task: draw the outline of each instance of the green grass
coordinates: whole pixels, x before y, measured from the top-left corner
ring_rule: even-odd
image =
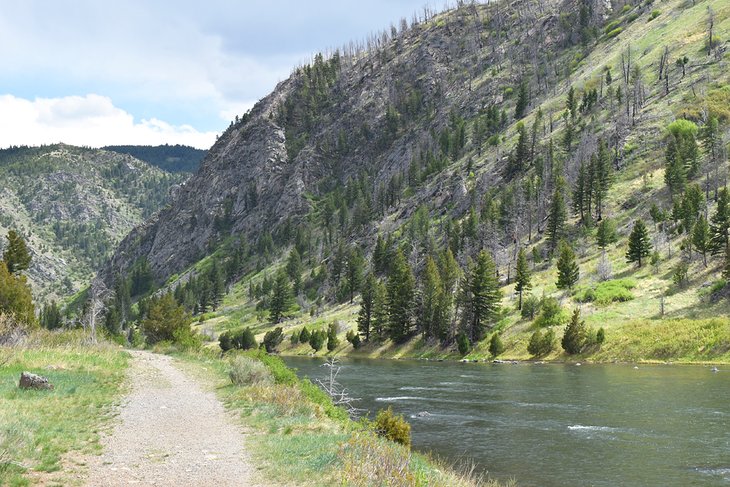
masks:
[[[72,462],[81,455],[100,452],[99,435],[100,428],[110,418],[111,407],[123,391],[124,377],[128,355],[119,349],[110,345],[89,346],[81,343],[81,334],[74,332],[52,334],[38,332],[31,340],[35,344],[25,348],[0,348],[0,362],[7,360],[0,368],[0,461],[0,485],[27,485],[41,473],[59,472],[50,478],[63,484],[65,480],[54,478],[68,473],[66,463]],[[19,376],[24,370],[46,376],[55,387],[50,391],[26,391],[18,388]]]
[[[343,410],[336,408],[322,390],[308,381],[303,381],[277,357],[257,351],[245,353],[265,363],[275,379],[275,384],[244,386],[233,386],[226,374],[227,360],[207,350],[190,353],[179,356],[191,369],[216,386],[216,392],[230,410],[238,414],[242,423],[253,433],[248,436],[247,445],[261,474],[265,479],[287,485],[341,486],[345,485],[460,486],[476,485],[478,479],[454,471],[448,466],[376,436],[361,424],[351,421]],[[498,487],[497,484],[487,482],[479,485]]]

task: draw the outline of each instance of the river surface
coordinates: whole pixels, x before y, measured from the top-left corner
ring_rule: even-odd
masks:
[[[639,366],[625,365],[483,364],[443,362],[342,359],[339,380],[359,401],[358,406],[372,412],[391,406],[395,412],[405,415],[412,424],[412,446],[421,451],[430,451],[452,462],[472,460],[491,477],[503,480],[514,478],[519,486],[663,486],[730,486],[730,367],[719,366],[719,373],[702,366]],[[285,356],[287,364],[297,369],[300,376],[323,378],[328,372],[321,359]],[[421,418],[418,412],[429,412]]]

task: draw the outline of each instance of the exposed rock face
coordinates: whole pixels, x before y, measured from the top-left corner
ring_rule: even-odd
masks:
[[[452,112],[469,119],[487,106],[503,101],[505,88],[519,84],[523,65],[542,61],[563,37],[558,27],[559,1],[540,2],[539,9],[532,0],[520,0],[489,5],[472,4],[435,17],[391,36],[366,52],[339,58],[335,79],[328,86],[314,112],[301,117],[297,110],[317,97],[317,88],[307,78],[307,68],[300,69],[257,104],[241,122],[231,126],[211,148],[198,173],[176,191],[169,205],[153,218],[131,232],[99,274],[97,283],[111,284],[114,274],[126,274],[136,260],[146,257],[159,283],[204,256],[221,233],[215,224],[230,207],[230,231],[254,241],[263,229],[273,231],[288,218],[295,220],[311,209],[307,194],[322,195],[323,189],[366,174],[373,187],[387,189],[394,175],[406,175],[412,159],[424,150],[438,150],[440,131],[450,125]],[[444,211],[463,212],[472,197],[463,175],[448,169],[420,186],[418,191],[406,201],[391,202],[384,213],[393,215],[361,231],[366,235],[409,217],[420,203],[435,201]],[[500,173],[494,161],[480,161],[483,183],[480,192],[500,183]],[[297,150],[289,150],[305,130],[306,134]],[[397,120],[387,118],[392,107],[400,114]],[[306,89],[307,97],[296,97]]]
[[[49,390],[51,390],[55,387],[50,383],[47,378],[34,374],[27,372],[22,372],[19,383],[19,387],[22,389]]]

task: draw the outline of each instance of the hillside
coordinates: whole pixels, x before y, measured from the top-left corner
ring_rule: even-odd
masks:
[[[166,145],[156,146],[134,146],[130,145],[118,146],[111,146],[103,147],[102,149],[123,154],[127,154],[170,173],[192,173],[196,172],[207,151],[177,144],[178,145]]]
[[[728,312],[725,284],[720,278],[724,248],[708,245],[709,233],[727,231],[719,217],[726,182],[730,82],[727,47],[730,34],[730,6],[722,0],[649,2],[519,1],[463,5],[401,26],[301,67],[220,136],[197,173],[158,215],[131,232],[101,272],[99,281],[111,286],[115,274],[129,274],[135,263],[147,261],[158,286],[169,284],[179,301],[196,313],[214,310],[202,327],[217,332],[252,324],[260,334],[273,327],[268,315],[279,291],[294,287],[296,297],[274,315],[287,332],[339,322],[339,334],[356,324],[360,291],[383,289],[383,337],[409,346],[395,348],[413,354],[454,355],[457,336],[464,334],[477,357],[488,353],[488,337],[498,331],[512,357],[526,358],[535,316],[553,308],[557,312],[537,322],[560,335],[572,309],[580,308],[589,326],[606,328],[606,346],[624,336],[628,320],[640,320],[639,330],[665,318],[707,318]],[[566,246],[576,255],[578,277],[557,288],[556,262]],[[641,262],[626,262],[627,240],[637,219],[647,223]],[[515,276],[518,263],[533,274],[522,298],[535,310],[533,317],[516,311]],[[481,302],[474,283],[491,287],[495,280],[503,298]],[[394,353],[388,340],[365,348],[367,354]],[[728,352],[721,343],[705,358]],[[701,223],[711,220],[712,228],[704,231]],[[303,344],[294,353],[311,351]]]
[[[37,301],[68,297],[90,282],[96,270],[131,228],[148,218],[164,204],[172,187],[184,181],[183,176],[169,174],[129,156],[101,150],[74,147],[65,145],[7,149],[0,152],[0,178],[3,182],[3,190],[0,194],[0,233],[4,247],[7,230],[16,229],[26,238],[33,256],[33,263],[28,273]]]

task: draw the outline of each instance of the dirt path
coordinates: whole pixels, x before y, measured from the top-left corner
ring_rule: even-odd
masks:
[[[254,470],[244,448],[245,437],[240,428],[211,391],[206,391],[193,379],[176,367],[171,357],[147,352],[134,351],[130,370],[131,392],[121,406],[119,421],[109,436],[102,440],[104,453],[90,462],[87,486],[153,485],[158,486],[247,486],[260,485],[254,479]]]

